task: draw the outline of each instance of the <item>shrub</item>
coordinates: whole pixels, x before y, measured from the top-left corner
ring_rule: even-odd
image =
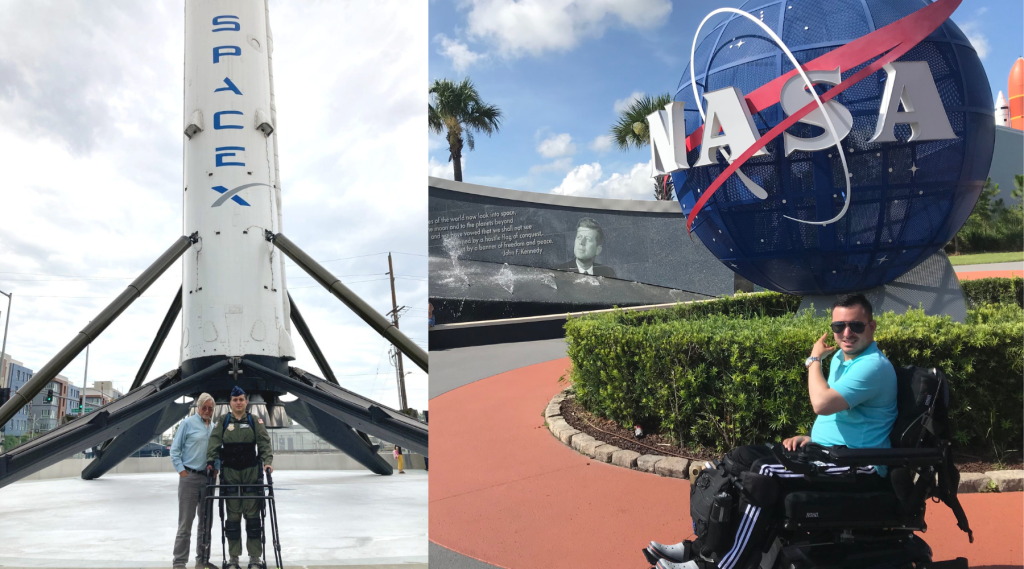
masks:
[[[1018,251],[1024,249],[1024,213],[1019,202],[1006,207],[1001,199],[992,200],[999,192],[999,183],[993,184],[990,177],[986,182],[970,215],[953,239],[946,247],[947,253],[978,253],[985,252]],[[1016,188],[1010,194],[1019,199],[1021,193],[1019,177],[1015,181]]]
[[[633,316],[620,312],[571,319],[566,324],[568,352],[573,364],[571,375],[578,401],[590,411],[626,426],[636,424],[671,435],[685,445],[724,450],[740,445],[773,440],[809,431],[815,417],[808,400],[804,362],[814,341],[827,331],[829,319],[806,312],[796,315],[769,315],[756,311],[737,315],[733,308],[722,310],[707,305],[750,306],[757,294],[705,303],[703,308],[675,308]],[[951,423],[958,445],[981,445],[998,453],[1018,448],[1022,437],[1022,374],[1024,370],[1024,311],[1013,305],[992,305],[970,310],[967,324],[952,323],[947,317],[926,316],[920,309],[903,315],[885,314],[876,317],[879,323],[875,338],[881,350],[898,366],[911,364],[942,369],[951,380]]]
[[[977,307],[987,304],[1006,303],[1024,307],[1024,279],[1019,277],[1011,278],[989,278],[965,281],[961,281],[960,285],[969,307]]]

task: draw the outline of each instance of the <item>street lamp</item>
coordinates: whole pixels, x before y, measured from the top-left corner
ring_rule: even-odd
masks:
[[[3,366],[5,351],[10,309],[12,297],[13,293],[6,293],[0,290],[0,293],[8,298],[8,308],[6,316],[2,346],[0,346],[0,371],[4,370]],[[7,381],[4,377],[0,377],[0,387],[3,387]]]

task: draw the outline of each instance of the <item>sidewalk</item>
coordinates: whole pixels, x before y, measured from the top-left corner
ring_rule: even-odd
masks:
[[[544,426],[543,411],[549,400],[565,386],[558,381],[570,365],[566,358],[513,370],[465,385],[432,399],[432,456],[434,463],[430,493],[430,541],[463,555],[497,566],[515,569],[573,567],[639,567],[645,564],[640,551],[649,541],[676,542],[690,535],[689,482],[634,471],[594,461],[561,444]],[[972,545],[957,527],[951,511],[945,505],[928,504],[926,541],[932,546],[936,560],[967,556],[972,567],[1023,565],[1024,553],[1020,537],[1024,531],[1024,511],[1020,494],[963,494],[962,502],[976,535]]]
[[[1017,262],[995,263],[953,266],[959,280],[974,280],[983,278],[1002,277],[1006,278],[1016,276],[1024,276],[1024,261]]]

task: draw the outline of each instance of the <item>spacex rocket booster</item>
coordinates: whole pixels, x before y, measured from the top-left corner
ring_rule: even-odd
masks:
[[[184,96],[185,135],[184,166],[184,233],[198,232],[199,242],[183,257],[181,364],[186,375],[226,356],[252,356],[275,368],[278,362],[294,359],[282,254],[264,239],[264,231],[281,232],[281,187],[278,174],[271,59],[273,47],[265,1],[186,1]]]

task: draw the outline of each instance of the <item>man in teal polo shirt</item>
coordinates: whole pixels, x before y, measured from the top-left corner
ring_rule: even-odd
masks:
[[[831,328],[836,347],[826,344],[828,333],[823,334],[812,347],[810,357],[804,362],[808,370],[808,393],[813,410],[817,415],[810,436],[796,436],[783,440],[783,446],[791,452],[811,442],[826,446],[844,445],[850,448],[890,448],[889,434],[897,416],[897,383],[895,369],[878,348],[873,338],[876,327],[870,302],[861,293],[840,299],[833,307]],[[757,501],[752,492],[741,497],[738,512],[743,516],[730,551],[713,560],[697,559],[692,550],[700,545],[685,541],[673,546],[652,542],[648,548],[649,558],[658,556],[657,569],[734,569],[746,566],[760,551],[770,528],[771,512],[775,504]],[[790,480],[803,477],[790,472],[774,458],[769,447],[762,445],[746,445],[728,452],[726,462],[732,462],[731,471],[747,471],[761,475],[761,480]],[[858,467],[858,474],[871,475],[865,481],[872,485],[885,485],[885,466]],[[822,358],[836,350],[837,345],[839,349],[832,358],[827,382],[822,372]],[[830,469],[830,474],[848,473],[846,467]],[[749,479],[750,491],[757,479]]]
[[[877,324],[873,319],[871,305],[863,295],[853,295],[838,302],[833,309],[832,334],[839,349],[831,359],[829,377],[826,383],[822,373],[821,359],[836,349],[825,344],[827,332],[815,344],[805,364],[808,368],[808,389],[812,406],[817,415],[810,436],[791,437],[782,442],[786,449],[792,451],[812,441],[825,446],[845,445],[850,448],[890,448],[889,435],[897,415],[897,381],[894,367],[879,349],[873,339]],[[881,477],[886,475],[886,466],[873,467]]]

